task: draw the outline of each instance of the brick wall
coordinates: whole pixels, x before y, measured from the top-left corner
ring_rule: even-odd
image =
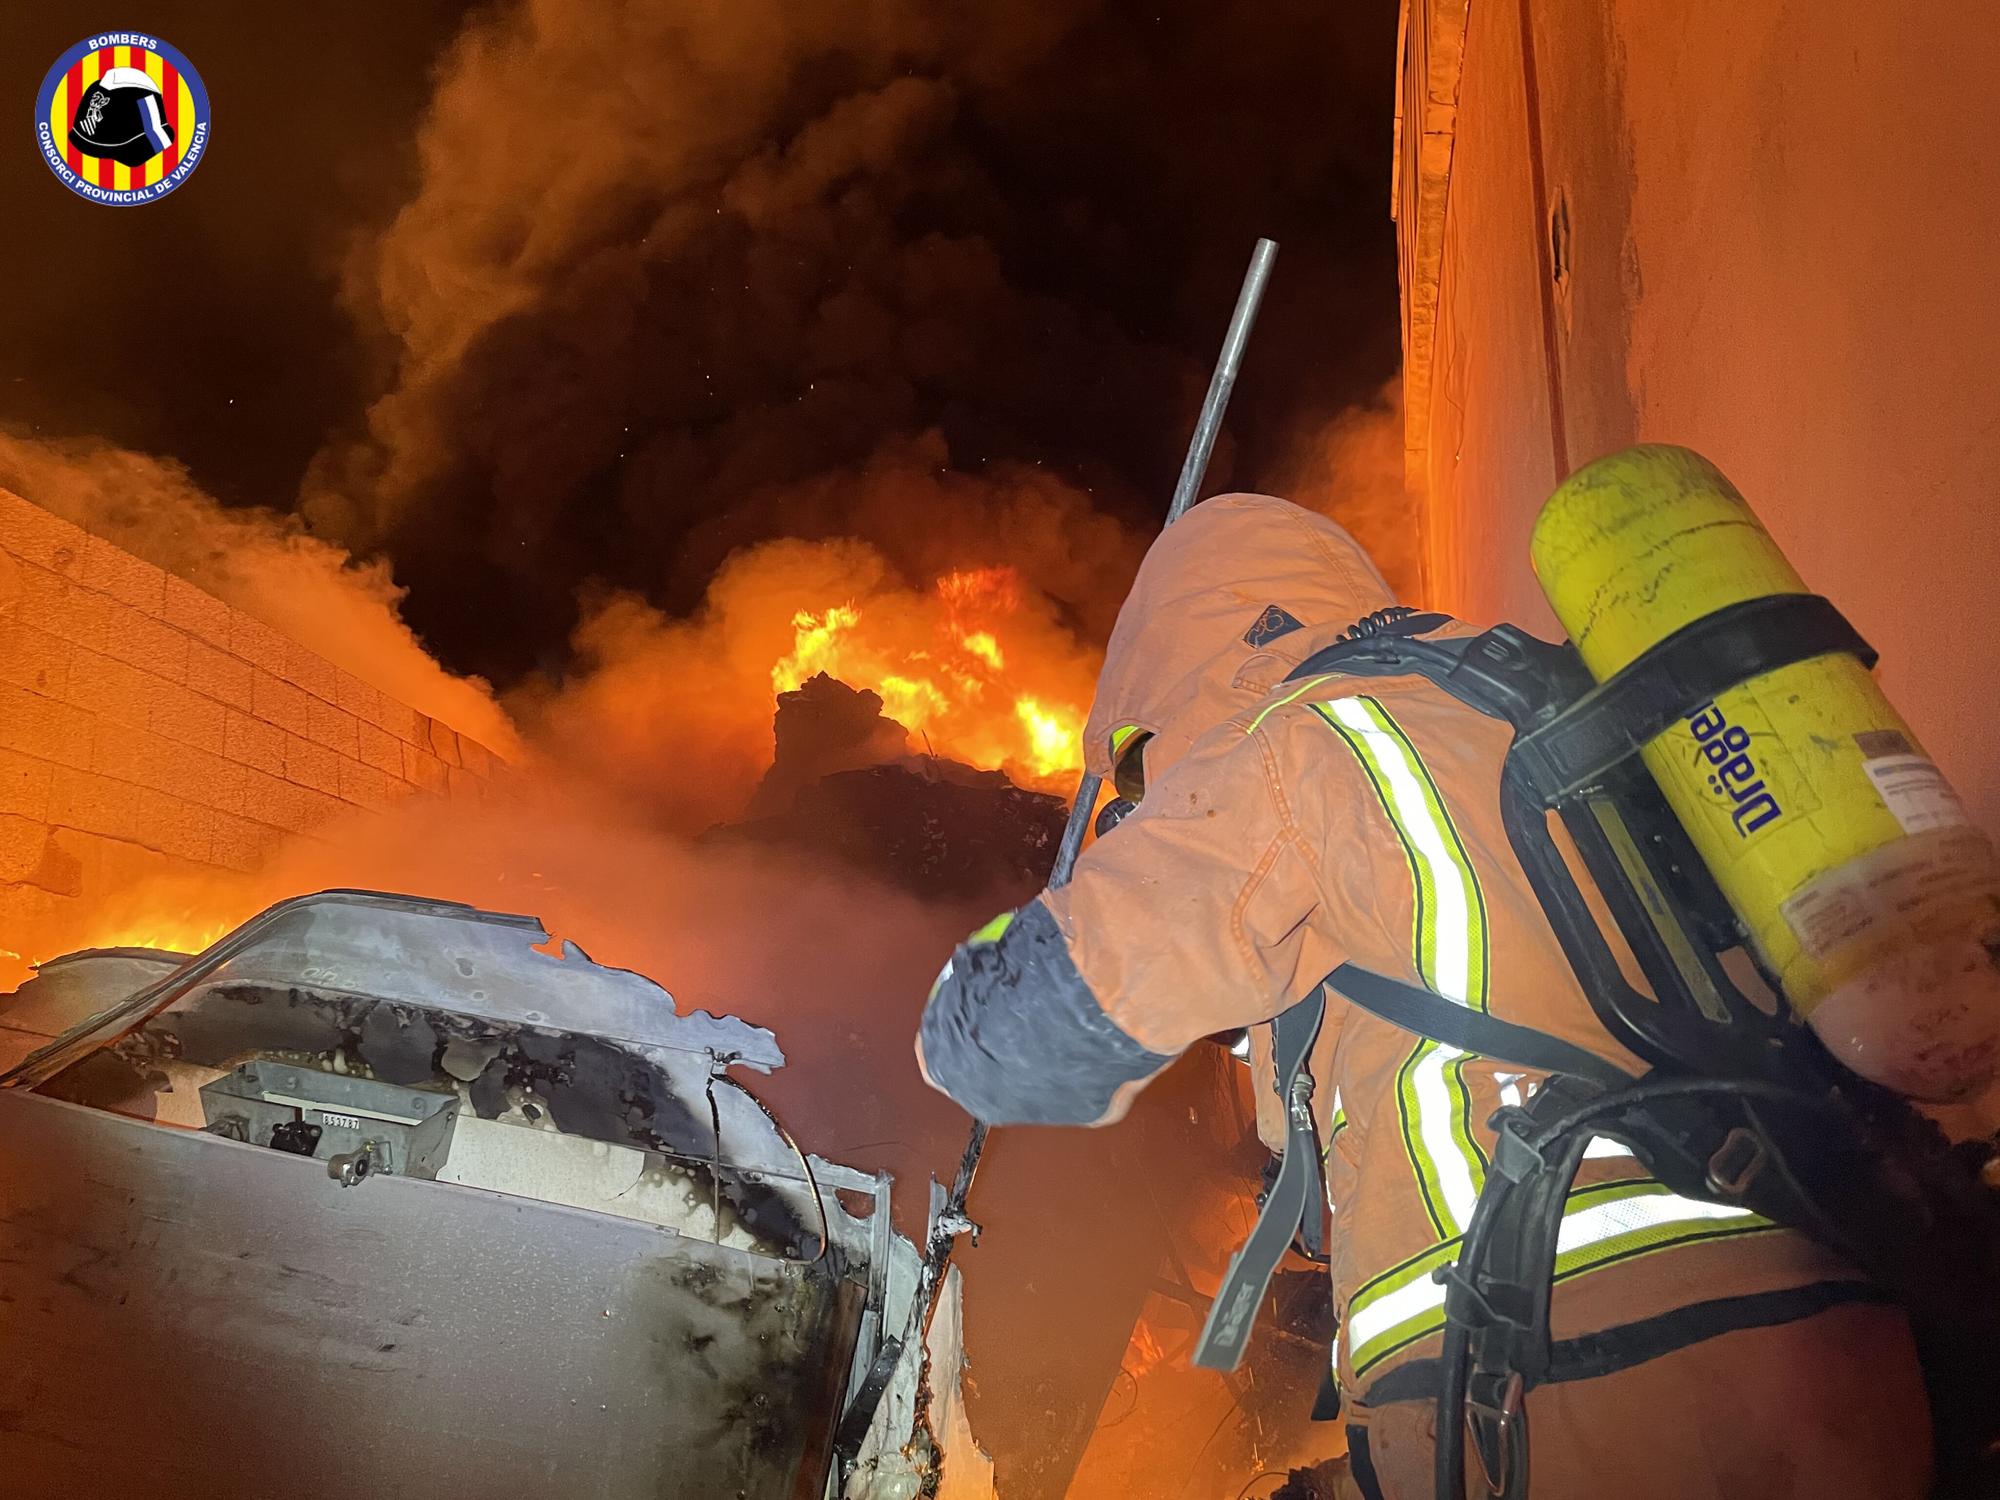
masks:
[[[221,601],[4,490],[0,490],[0,949],[20,950],[33,934],[72,931],[90,902],[147,877],[218,870],[252,872],[282,840],[310,835],[355,808],[380,811],[411,795],[484,796],[498,761],[485,747],[399,702]]]

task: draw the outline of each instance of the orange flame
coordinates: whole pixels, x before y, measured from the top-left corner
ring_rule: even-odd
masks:
[[[773,666],[770,679],[776,692],[790,692],[821,671],[854,687],[871,689],[883,699],[883,713],[937,752],[985,769],[1003,769],[1030,783],[1047,783],[1076,774],[1081,768],[1082,708],[1038,690],[1029,663],[1010,665],[1017,655],[1001,642],[1008,618],[1021,609],[1022,586],[1011,568],[995,567],[950,573],[937,581],[921,608],[859,607],[853,600],[792,614],[793,649]]]
[[[113,900],[106,909],[88,908],[66,923],[58,921],[35,933],[26,952],[0,947],[0,996],[13,991],[52,958],[87,949],[142,948],[193,955],[211,946],[259,908],[257,901],[249,901],[229,882],[219,879],[191,890],[186,880],[176,881],[172,900],[155,903],[143,888],[132,897],[133,909],[117,910],[128,903]]]
[[[142,948],[189,954],[202,952],[232,930],[236,923],[208,914],[188,913],[178,916],[155,915],[91,932],[91,945],[100,948]]]

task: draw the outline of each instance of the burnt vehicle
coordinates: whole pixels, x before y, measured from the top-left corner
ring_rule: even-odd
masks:
[[[733,1017],[681,1012],[658,984],[551,941],[538,920],[386,893],[329,890],[275,905],[197,956],[142,949],[90,950],[53,961],[0,1006],[0,1466],[18,1495],[350,1496],[828,1497],[901,1500],[934,1490],[951,1462],[955,1494],[991,1492],[957,1399],[957,1280],[940,1272],[941,1231],[920,1248],[893,1230],[888,1177],[862,1174],[802,1150],[743,1081],[785,1063],[773,1033]]]

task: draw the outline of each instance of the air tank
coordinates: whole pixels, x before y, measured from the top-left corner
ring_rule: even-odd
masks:
[[[1642,750],[1642,758],[1796,1012],[1854,1072],[1917,1099],[1962,1099],[1990,1083],[2000,1058],[2000,867],[1993,846],[1859,659],[1834,652],[1770,671],[1697,705]],[[1734,603],[1809,591],[1742,496],[1712,464],[1688,449],[1650,444],[1612,455],[1576,472],[1548,500],[1534,527],[1530,554],[1543,590],[1594,679],[1601,683],[1676,631]]]

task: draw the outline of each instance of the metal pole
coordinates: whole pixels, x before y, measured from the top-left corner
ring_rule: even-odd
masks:
[[[1262,237],[1256,243],[1190,443],[1164,525],[1172,526],[1195,502],[1206,472],[1278,248],[1274,241]],[[1093,773],[1086,773],[1081,780],[1053,863],[1048,888],[1058,889],[1070,882],[1103,781]]]
[[[1053,864],[1047,888],[1059,889],[1069,883],[1102,785],[1102,779],[1094,773],[1086,772],[1081,778]]]
[[[1262,237],[1256,243],[1195,428],[1165,523],[1169,527],[1191,508],[1202,484],[1278,248],[1274,241]],[[972,1227],[963,1212],[989,1133],[988,1124],[975,1120],[955,1181],[937,1221],[930,1226],[922,1286],[927,1293],[939,1284],[957,1232]],[[1071,878],[1102,784],[1100,776],[1086,772],[1080,781],[1047,883],[1050,889],[1062,888]],[[914,1311],[928,1326],[928,1305],[920,1299]]]
[[[1243,352],[1254,323],[1278,248],[1274,241],[1262,237],[1255,246],[1174,494],[1165,525],[1172,525],[1195,503],[1241,363]]]

